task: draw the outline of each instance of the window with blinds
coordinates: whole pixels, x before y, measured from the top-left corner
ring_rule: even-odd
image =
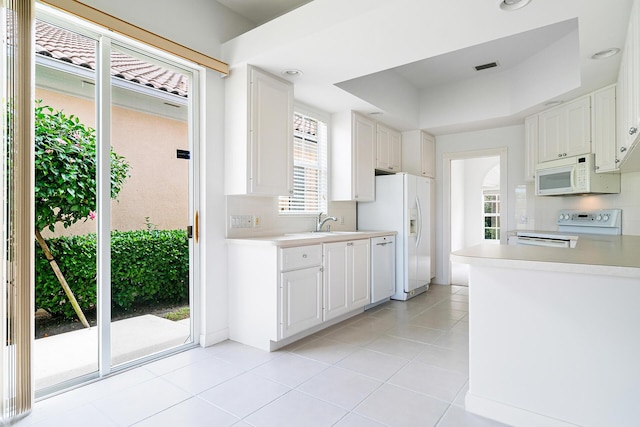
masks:
[[[279,213],[284,214],[316,214],[327,211],[327,124],[315,118],[299,113],[294,113],[294,131],[293,154],[294,169],[293,184],[293,192],[291,196],[279,198]]]

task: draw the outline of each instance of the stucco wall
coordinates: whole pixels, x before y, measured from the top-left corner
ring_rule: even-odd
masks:
[[[146,229],[145,218],[149,216],[149,221],[160,229],[172,229],[185,228],[188,224],[188,161],[176,158],[176,149],[188,149],[188,126],[186,122],[179,121],[114,106],[112,110],[112,144],[116,153],[125,157],[130,165],[130,176],[126,181],[116,201],[112,201],[112,229],[121,231],[141,229]],[[43,104],[76,116],[86,125],[95,128],[95,106],[93,101],[79,98],[43,89],[36,89],[36,99],[43,99]],[[59,224],[54,235],[84,234],[95,232],[96,220],[88,220],[65,229]]]

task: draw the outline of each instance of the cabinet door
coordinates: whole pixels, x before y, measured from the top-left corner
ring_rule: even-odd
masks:
[[[567,104],[563,109],[566,125],[565,136],[565,147],[562,151],[563,157],[574,156],[591,153],[591,98],[587,96]],[[564,147],[561,140],[561,147]]]
[[[401,169],[402,157],[402,138],[401,133],[385,126],[381,124],[377,124],[376,139],[376,169],[379,169],[392,172],[399,172]]]
[[[538,151],[538,115],[526,117],[525,122],[525,182],[533,182],[535,179],[535,168],[537,163]]]
[[[552,160],[562,157],[561,146],[563,146],[564,132],[562,108],[556,108],[552,110],[540,113],[539,118],[539,133],[538,156],[539,163]]]
[[[593,96],[593,147],[595,155],[595,166],[596,172],[610,172],[618,169],[616,142],[616,109],[615,85],[596,92]]]
[[[389,170],[394,172],[398,172],[402,170],[402,137],[401,133],[393,130],[390,134],[389,155]]]
[[[370,302],[370,273],[371,269],[370,262],[370,239],[358,240],[347,243],[347,253],[348,261],[347,263],[349,279],[347,285],[349,292],[349,309],[356,309],[364,306]]]
[[[376,169],[389,170],[390,168],[390,150],[391,140],[390,129],[378,124],[377,126],[376,139]]]
[[[354,113],[353,116],[352,140],[354,145],[354,168],[353,172],[354,176],[353,181],[354,186],[353,193],[355,201],[373,201],[375,198],[375,151],[376,129],[375,122],[364,117]]]
[[[432,136],[422,131],[421,136],[421,175],[425,177],[435,178],[435,138]]]
[[[346,253],[347,247],[344,241],[343,242],[329,243],[323,245],[324,264],[323,285],[324,320],[326,321],[343,314],[349,312],[349,299],[347,287],[347,258]]]
[[[250,148],[249,159],[250,165],[249,190],[252,194],[275,195],[289,195],[292,189],[293,169],[293,155],[292,151],[293,137],[293,89],[291,84],[256,69],[251,69],[250,84]]]
[[[281,288],[282,296],[281,317],[282,337],[284,338],[303,331],[322,323],[322,272],[320,266],[282,273],[281,276]]]
[[[617,130],[617,139],[616,144],[617,158],[622,161],[628,152],[630,137],[630,128],[632,128],[632,91],[630,69],[629,63],[631,59],[629,52],[629,39],[627,36],[627,42],[623,51],[618,80],[617,95],[617,119],[618,123]]]

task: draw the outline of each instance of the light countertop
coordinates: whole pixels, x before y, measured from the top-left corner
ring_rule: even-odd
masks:
[[[604,236],[580,235],[576,248],[554,248],[537,246],[482,244],[457,251],[451,254],[451,261],[466,264],[493,267],[528,269],[540,269],[548,271],[571,272],[586,274],[610,275],[624,277],[640,278],[640,236]]]
[[[235,244],[245,244],[272,245],[284,247],[293,246],[299,246],[360,239],[364,239],[383,236],[396,235],[396,231],[333,231],[331,232],[301,232],[267,236],[263,236],[236,238],[230,238],[226,239],[228,243]]]

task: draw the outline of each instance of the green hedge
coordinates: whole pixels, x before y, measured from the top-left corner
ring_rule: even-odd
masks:
[[[112,305],[127,310],[139,304],[160,303],[179,304],[188,301],[188,286],[189,266],[188,243],[186,230],[152,230],[148,231],[111,232],[111,267]],[[48,239],[47,243],[83,311],[93,309],[96,304],[96,234]],[[77,317],[72,307],[40,248],[36,242],[36,256],[35,299],[36,309],[43,309],[55,315],[63,315],[69,318]]]

